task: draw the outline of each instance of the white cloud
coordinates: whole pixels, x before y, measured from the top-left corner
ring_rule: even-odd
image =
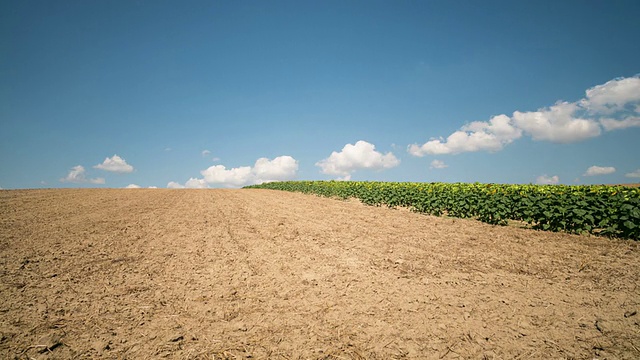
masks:
[[[634,171],[629,173],[625,174],[625,177],[632,178],[640,178],[640,169],[638,169]]]
[[[615,172],[617,170],[613,167],[608,167],[592,166],[587,169],[587,171],[582,175],[585,176],[593,176],[610,174]]]
[[[544,140],[557,143],[569,143],[583,140],[600,135],[601,131],[599,124],[594,120],[586,119],[575,117],[576,113],[580,110],[576,103],[560,102],[549,108],[539,110],[535,112],[514,112],[513,117],[514,123],[520,128],[530,135],[535,140]]]
[[[552,176],[550,177],[545,174],[545,175],[538,176],[536,180],[536,184],[547,185],[551,185],[558,184],[559,182],[559,177],[557,176]]]
[[[167,184],[167,188],[174,189],[194,189],[207,188],[209,187],[205,180],[203,179],[193,178],[191,178],[183,185],[177,182],[172,181]],[[149,187],[152,188],[156,188],[154,187]]]
[[[251,167],[248,166],[228,169],[223,165],[214,165],[201,172],[206,182],[213,184],[220,184],[231,187],[236,187],[246,185],[250,183],[252,179],[252,174]]]
[[[95,165],[94,168],[99,169],[106,171],[121,173],[129,173],[133,172],[134,168],[130,165],[126,163],[125,159],[122,158],[117,155],[112,156],[114,157],[109,158],[107,157],[102,164]]]
[[[208,184],[207,183],[204,179],[190,178],[185,184],[185,188],[208,188]]]
[[[298,168],[298,161],[290,156],[280,156],[270,160],[267,158],[261,158],[256,161],[253,167],[246,166],[228,169],[223,165],[214,165],[200,172],[203,177],[207,184],[216,184],[231,187],[236,187],[273,181],[281,181],[294,179],[297,174]]]
[[[618,120],[610,118],[604,118],[599,120],[601,124],[606,131],[618,130],[627,128],[632,127],[640,127],[640,116],[631,116]],[[636,112],[639,112],[636,108]]]
[[[138,189],[142,188],[141,186],[131,183],[133,184],[130,184],[123,188],[128,189]],[[148,189],[157,189],[157,187],[155,186],[149,186]]]
[[[549,107],[545,107],[535,111],[515,111],[512,116],[502,115],[494,117],[487,122],[474,122],[461,128],[445,138],[432,139],[422,145],[414,144],[408,147],[408,152],[415,156],[423,156],[427,154],[456,154],[466,152],[487,151],[491,152],[498,151],[524,134],[536,141],[547,141],[557,143],[568,143],[580,141],[599,136],[603,130],[610,131],[640,126],[640,75],[628,78],[619,78],[586,90],[584,99],[574,102],[560,101]]]
[[[210,150],[206,149],[201,152],[202,157],[207,157],[211,155],[213,153]],[[210,159],[214,162],[220,161],[220,158],[218,157],[213,157]]]
[[[436,159],[431,162],[430,169],[441,169],[449,167],[443,161],[439,160]]]
[[[521,137],[522,135],[522,130],[515,127],[512,120],[507,115],[499,115],[493,117],[487,122],[476,121],[464,126],[459,130],[451,134],[446,140],[442,139],[437,139],[431,140],[422,145],[413,144],[409,146],[408,151],[412,155],[421,157],[427,154],[455,154],[464,152],[487,151],[495,152],[500,150],[506,145]]]
[[[290,156],[281,156],[271,160],[265,158],[261,158],[256,161],[252,170],[257,183],[287,180],[292,179],[296,175],[298,168],[298,162]]]
[[[65,178],[61,178],[59,182],[78,183],[103,184],[105,183],[105,178],[86,178],[84,166],[78,165],[72,168]]]
[[[623,110],[629,103],[640,102],[640,77],[637,76],[628,78],[618,78],[586,90],[586,98],[581,101],[581,105],[586,108],[591,112],[596,113],[610,113]],[[638,112],[637,107],[634,111]]]
[[[176,182],[172,181],[171,181],[167,184],[167,188],[174,189],[180,189],[184,188],[184,186]]]
[[[365,141],[360,140],[354,145],[350,144],[346,144],[340,152],[333,152],[329,157],[318,162],[315,165],[321,168],[321,173],[340,176],[344,180],[350,179],[351,173],[359,169],[373,169],[378,170],[392,168],[398,165],[401,162],[390,152],[385,154],[375,151],[375,146]]]

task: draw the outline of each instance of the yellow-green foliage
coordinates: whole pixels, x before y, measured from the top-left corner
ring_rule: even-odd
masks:
[[[392,207],[401,206],[410,208],[415,211],[439,216],[444,215],[465,218],[475,218],[491,224],[506,225],[509,219],[526,222],[536,229],[577,233],[586,233],[640,240],[640,188],[616,186],[517,185],[486,184],[474,183],[421,183],[326,181],[291,181],[267,183],[248,187],[302,192],[330,197],[347,198],[358,198],[365,204],[378,206],[383,205]]]

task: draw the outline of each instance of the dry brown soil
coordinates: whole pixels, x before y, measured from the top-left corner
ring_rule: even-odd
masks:
[[[52,358],[187,359],[247,358],[300,359],[380,359],[403,358],[446,359],[560,359],[640,359],[640,249],[637,242],[540,232],[512,227],[496,227],[469,220],[431,217],[400,210],[365,206],[355,201],[342,201],[306,195],[265,190],[250,190],[71,189],[53,190],[0,191],[0,359]]]

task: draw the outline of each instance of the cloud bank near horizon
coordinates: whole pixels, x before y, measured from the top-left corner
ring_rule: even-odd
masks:
[[[516,111],[510,116],[504,114],[493,116],[487,121],[475,121],[462,126],[446,138],[432,139],[421,145],[415,144],[407,146],[407,153],[417,157],[423,157],[427,155],[452,155],[471,152],[497,152],[526,135],[533,140],[564,144],[574,143],[599,136],[606,132],[615,131],[640,126],[640,75],[626,78],[617,78],[586,90],[583,98],[574,102],[558,101],[554,105],[527,112]],[[168,188],[207,188],[215,186],[230,187],[239,187],[267,182],[293,180],[298,176],[299,161],[287,154],[273,159],[258,158],[252,166],[227,167],[221,164],[217,164],[200,171],[200,177],[190,177],[183,183],[172,181],[166,184]],[[391,152],[384,153],[377,150],[375,144],[362,140],[347,144],[338,151],[332,151],[329,156],[316,162],[319,173],[331,176],[338,180],[350,180],[354,173],[361,170],[383,171],[399,166],[401,160]],[[115,154],[92,168],[121,175],[133,173],[136,169],[123,158]],[[58,179],[63,183],[105,185],[104,177],[88,177],[85,167],[78,165],[70,169],[65,177]],[[616,173],[617,169],[611,166],[599,166],[593,165],[580,175],[584,177],[602,176]],[[545,174],[536,178],[536,184],[556,184],[560,182],[558,176],[549,176]],[[450,167],[443,160],[432,160],[428,169],[444,169]],[[628,178],[640,178],[640,169],[623,174]],[[206,148],[199,153],[203,157],[212,157],[212,152]],[[213,157],[212,161],[219,161],[219,157]],[[632,169],[619,169],[626,172]],[[129,184],[132,188],[139,185]]]
[[[594,166],[589,167],[585,173],[584,172],[583,176],[592,176],[605,175],[615,173],[616,170],[615,167],[603,167],[594,165]]]
[[[65,177],[58,180],[62,183],[86,184],[103,185],[107,183],[104,177],[88,178],[86,174],[86,169],[81,165],[77,165],[72,167]],[[134,167],[127,163],[126,160],[117,155],[113,155],[111,158],[107,157],[105,159],[102,163],[93,166],[93,168],[109,172],[113,172],[122,174],[134,172]]]
[[[271,160],[267,158],[259,158],[253,166],[244,166],[228,169],[223,165],[215,165],[199,172],[204,178],[191,178],[183,185],[174,181],[168,182],[167,187],[176,189],[183,188],[207,188],[211,185],[220,185],[226,187],[238,187],[256,184],[260,184],[266,182],[292,180],[297,176],[298,166],[298,161],[290,156],[280,156]]]
[[[503,114],[492,117],[489,121],[477,121],[464,125],[446,138],[433,138],[421,145],[414,144],[407,146],[407,151],[414,156],[457,154],[461,153],[482,151],[495,152],[499,151],[509,144],[525,135],[529,136],[535,141],[546,141],[556,143],[571,143],[581,141],[601,135],[602,131],[612,131],[635,127],[640,127],[640,75],[627,78],[616,78],[601,85],[597,85],[585,91],[585,97],[575,102],[558,101],[554,105],[533,111],[525,112],[515,111],[511,117]]]

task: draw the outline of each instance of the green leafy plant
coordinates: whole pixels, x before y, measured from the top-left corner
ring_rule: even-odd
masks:
[[[550,231],[560,231],[579,234],[583,233],[640,240],[640,188],[616,186],[516,185],[470,183],[419,183],[332,181],[290,181],[266,183],[247,187],[301,192],[342,199],[357,198],[365,204],[373,206],[406,207],[418,212],[439,216],[443,215],[462,218],[474,218],[490,224],[507,225],[510,220],[523,222],[535,229]]]

